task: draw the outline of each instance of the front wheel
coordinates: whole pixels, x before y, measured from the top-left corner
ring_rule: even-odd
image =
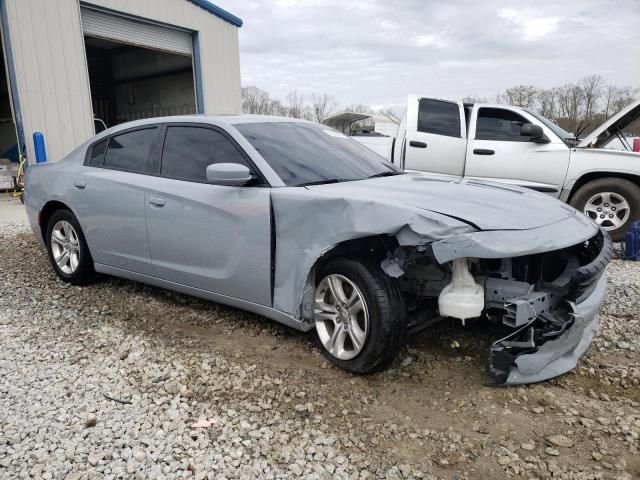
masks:
[[[364,374],[382,370],[392,362],[405,342],[406,334],[406,312],[403,298],[396,280],[385,275],[380,268],[368,261],[337,258],[330,261],[318,271],[315,298],[314,317],[317,339],[326,357],[337,366],[350,372]]]
[[[600,226],[606,230],[614,241],[619,241],[623,240],[631,222],[640,218],[640,188],[631,181],[619,178],[607,177],[591,181],[580,187],[571,200],[571,205],[582,212]]]

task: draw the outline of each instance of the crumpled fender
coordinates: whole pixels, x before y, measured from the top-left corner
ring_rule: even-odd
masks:
[[[307,189],[293,188],[279,188],[272,191],[272,199],[276,236],[273,308],[277,309],[298,318],[304,289],[309,274],[313,266],[322,255],[343,241],[371,236],[388,234],[396,236],[401,245],[425,245],[435,241],[476,231],[469,225],[451,217],[426,210],[368,200],[336,197]]]

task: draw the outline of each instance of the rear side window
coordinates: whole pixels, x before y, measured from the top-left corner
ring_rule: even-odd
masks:
[[[226,136],[219,132],[205,127],[194,127],[170,126],[167,130],[162,158],[161,175],[165,177],[198,182],[206,182],[206,166],[216,163],[234,163],[243,165],[253,170],[236,147]]]
[[[480,108],[478,114],[475,139],[481,140],[530,142],[530,137],[520,135],[522,125],[528,122],[525,118],[514,112],[509,110],[498,108]]]
[[[96,144],[92,147],[89,159],[89,165],[98,165],[102,166],[103,164],[108,141],[108,139],[106,139]]]
[[[111,137],[109,141],[104,163],[105,167],[109,168],[126,170],[138,173],[153,173],[153,159],[151,155],[151,149],[158,136],[158,129],[155,127],[147,129],[133,131]]]
[[[419,132],[435,134],[454,137],[461,137],[460,110],[458,103],[428,99],[419,99],[418,123],[417,128]]]

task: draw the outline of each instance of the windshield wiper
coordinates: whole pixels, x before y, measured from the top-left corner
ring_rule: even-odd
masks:
[[[383,177],[394,176],[404,174],[404,172],[390,171],[386,171],[365,178],[367,178],[367,179]]]
[[[328,179],[315,181],[305,182],[298,184],[294,185],[298,187],[306,186],[319,185],[325,184],[340,183],[348,180],[337,179],[333,178],[335,179]]]

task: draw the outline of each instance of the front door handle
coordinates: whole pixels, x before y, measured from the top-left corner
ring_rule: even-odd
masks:
[[[150,205],[158,207],[162,207],[166,204],[165,203],[164,199],[157,197],[150,197],[149,200],[149,204],[152,204]]]
[[[474,154],[479,155],[494,155],[495,153],[495,151],[491,149],[474,149],[473,152]]]
[[[73,182],[74,186],[74,187],[80,190],[84,190],[86,186],[86,182],[85,181],[77,180]]]
[[[417,141],[410,141],[409,144],[411,147],[420,148],[427,148],[427,144],[425,142]]]

